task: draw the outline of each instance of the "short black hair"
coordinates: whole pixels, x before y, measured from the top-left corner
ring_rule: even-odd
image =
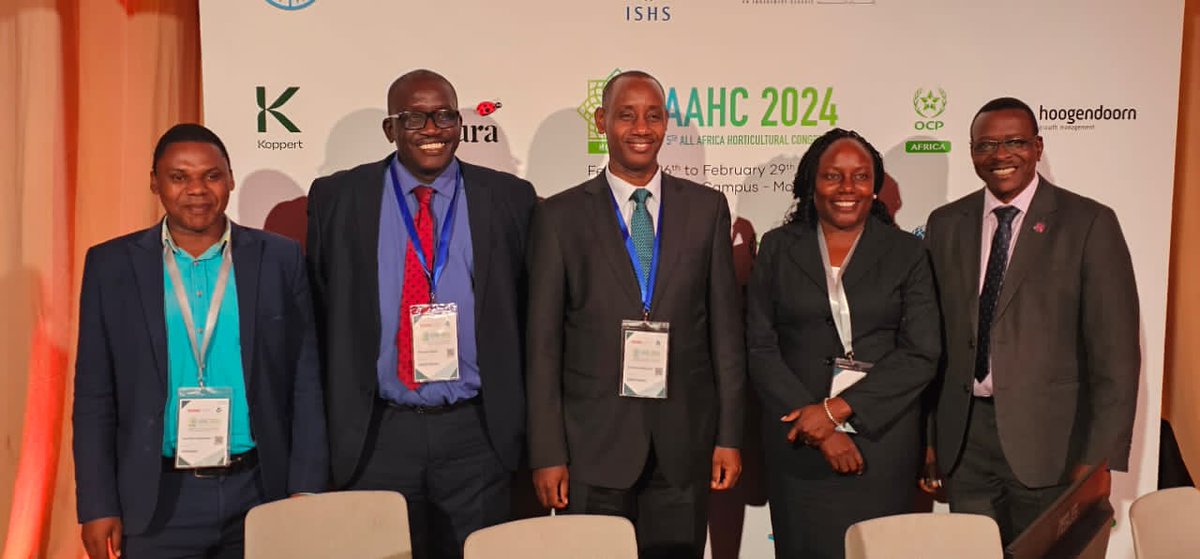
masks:
[[[637,78],[648,79],[654,82],[663,93],[665,99],[665,91],[661,83],[655,77],[644,71],[638,70],[627,70],[619,73],[611,77],[606,83],[602,92],[602,107],[608,107],[611,100],[612,93],[615,85],[619,80],[626,78]]]
[[[392,112],[391,102],[393,95],[402,87],[410,82],[423,79],[431,80],[443,83],[448,86],[454,98],[453,100],[456,106],[458,103],[457,92],[452,83],[444,76],[434,71],[422,68],[410,71],[400,76],[393,81],[389,87],[387,92],[388,112]]]
[[[1012,97],[1001,97],[992,100],[984,104],[976,113],[971,122],[971,128],[980,115],[984,113],[1005,110],[1019,110],[1027,115],[1033,127],[1033,131],[1035,135],[1039,134],[1039,129],[1037,120],[1033,111],[1027,104],[1019,99]]]
[[[154,173],[160,160],[169,145],[184,142],[196,142],[212,144],[217,147],[227,163],[231,167],[230,159],[226,148],[222,141],[214,132],[200,124],[192,123],[181,123],[173,126],[160,137],[154,150],[151,173]]]
[[[814,195],[820,159],[829,148],[836,142],[843,139],[851,139],[860,144],[868,153],[872,160],[873,174],[873,191],[876,195],[881,191],[885,177],[883,159],[879,151],[863,137],[854,131],[835,128],[830,130],[815,140],[801,158],[793,183],[793,194],[796,201],[795,205],[785,217],[785,223],[797,222],[815,226],[818,220]],[[883,203],[877,198],[873,200],[869,213],[888,225],[894,225],[894,220]]]

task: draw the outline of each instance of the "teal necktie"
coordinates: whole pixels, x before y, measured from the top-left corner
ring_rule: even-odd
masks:
[[[653,224],[646,203],[651,194],[646,188],[637,188],[630,198],[636,203],[631,218],[630,235],[637,255],[641,271],[641,277],[638,278],[642,285],[648,286],[651,264],[653,253],[654,235]]]

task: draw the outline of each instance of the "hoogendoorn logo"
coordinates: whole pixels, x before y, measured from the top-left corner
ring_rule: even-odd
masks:
[[[303,9],[312,5],[317,0],[266,0],[266,2],[272,6],[283,10],[292,11]]]
[[[595,80],[587,80],[587,96],[577,109],[577,112],[586,123],[588,134],[587,150],[589,154],[608,154],[606,138],[598,130],[595,124],[594,117],[595,110],[601,107],[603,102],[603,89],[607,82],[614,76],[620,73],[621,69],[614,69],[606,78]]]
[[[287,103],[295,94],[300,89],[296,86],[287,87],[268,107],[266,100],[266,86],[256,86],[256,98],[259,111],[257,117],[257,132],[262,133],[267,133],[267,113],[273,116],[288,132],[297,133],[301,130],[286,116],[278,109]]]

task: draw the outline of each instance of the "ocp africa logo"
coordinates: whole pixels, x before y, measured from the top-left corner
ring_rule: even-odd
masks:
[[[577,112],[586,123],[588,135],[587,148],[589,154],[608,154],[606,137],[601,134],[595,124],[594,117],[595,110],[601,107],[603,102],[603,90],[608,81],[614,76],[620,73],[621,69],[614,69],[608,76],[602,79],[587,80],[587,96],[577,109]]]
[[[915,112],[921,119],[914,121],[914,130],[933,133],[943,128],[944,122],[938,119],[946,110],[948,97],[944,89],[938,88],[918,88],[914,93],[912,99],[912,105]],[[950,149],[950,141],[933,138],[921,138],[923,139],[906,141],[905,146],[907,153],[948,153]]]
[[[939,116],[945,111],[947,100],[947,96],[945,90],[939,87],[936,92],[931,87],[930,89],[918,88],[914,94],[913,99],[913,105],[918,115],[927,119],[933,119]]]

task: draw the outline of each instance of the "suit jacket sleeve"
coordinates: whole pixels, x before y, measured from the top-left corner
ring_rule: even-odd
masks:
[[[776,231],[767,234],[762,240],[747,289],[747,346],[749,373],[767,412],[772,416],[781,417],[793,410],[817,401],[783,359],[774,322],[774,311],[773,290],[780,248],[780,233]]]
[[[534,469],[568,464],[569,460],[565,431],[562,396],[563,336],[563,320],[566,279],[562,249],[546,203],[534,207],[528,259],[529,295],[527,334],[527,351],[528,361],[526,381],[530,459],[530,467]]]
[[[113,361],[102,314],[102,292],[95,249],[88,251],[85,261],[82,283],[75,381],[75,395],[73,411],[73,446],[75,465],[78,519],[80,523],[106,517],[121,517],[121,509],[117,487],[116,450],[116,409]]]
[[[329,458],[318,345],[316,338],[316,327],[312,310],[312,300],[303,255],[298,244],[294,244],[292,294],[299,324],[288,326],[302,329],[302,334],[294,379],[292,418],[292,436],[288,490],[290,494],[323,491],[329,487]]]
[[[308,273],[308,284],[311,290],[311,307],[316,326],[318,343],[324,348],[323,341],[325,329],[325,304],[327,293],[326,284],[323,273],[323,261],[324,253],[322,245],[322,235],[321,226],[324,195],[323,180],[318,178],[311,186],[308,195],[306,237],[306,262]],[[323,351],[320,366],[325,367]]]
[[[709,334],[718,398],[717,446],[729,448],[740,448],[742,440],[745,399],[746,362],[745,358],[744,323],[732,254],[732,242],[730,238],[731,218],[727,203],[723,196],[718,199],[718,214],[712,236],[712,252],[710,260],[708,303],[710,311]]]
[[[934,377],[941,350],[940,319],[930,263],[925,250],[920,248],[904,273],[902,317],[896,335],[896,346],[875,363],[872,372],[841,395],[853,410],[852,423],[860,434],[870,436],[873,430],[884,428],[916,401]]]
[[[1090,408],[1090,431],[1084,444],[1083,463],[1092,465],[1108,459],[1110,469],[1127,470],[1137,398],[1141,360],[1139,337],[1139,304],[1131,257],[1116,216],[1110,208],[1103,208],[1096,217],[1084,248],[1082,263],[1081,326],[1086,361],[1084,379],[1090,399],[1085,405]]]

